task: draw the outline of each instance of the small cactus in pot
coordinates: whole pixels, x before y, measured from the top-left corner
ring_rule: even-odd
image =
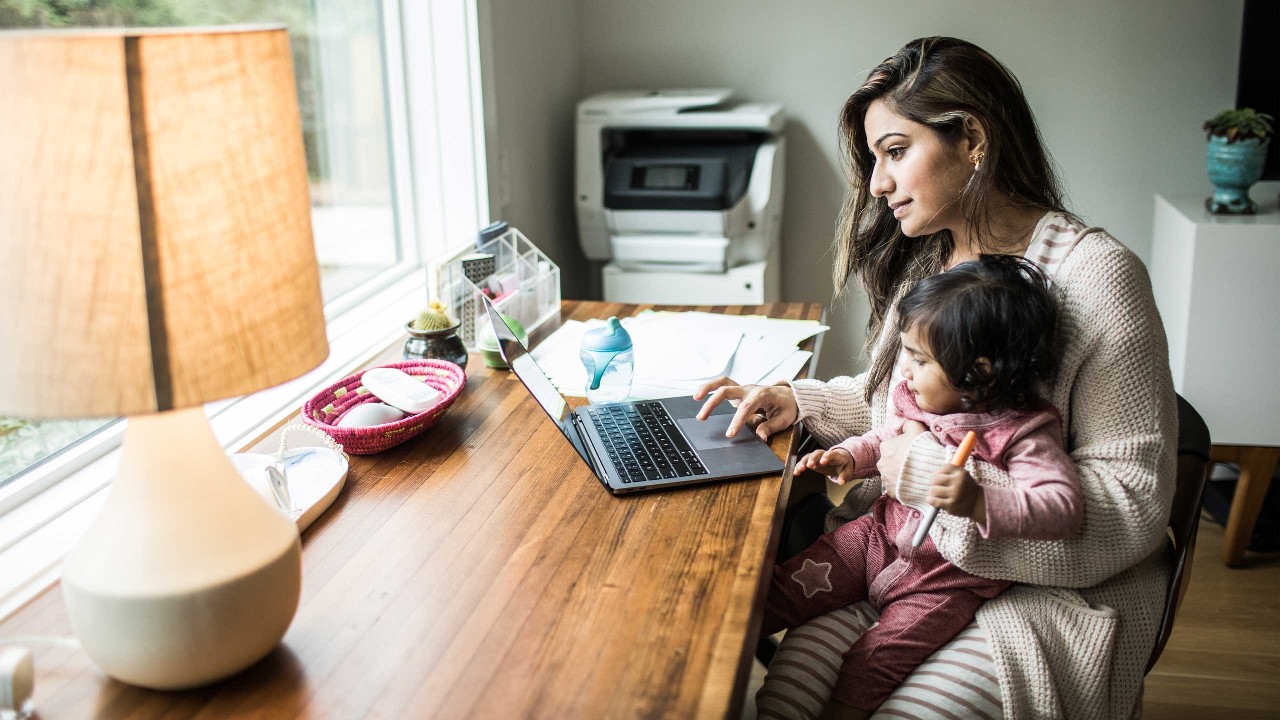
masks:
[[[405,324],[409,336],[403,348],[403,358],[408,359],[438,359],[452,362],[465,369],[468,357],[467,348],[457,334],[459,324],[448,315],[447,307],[438,300],[432,300],[427,308],[420,312],[416,318]]]
[[[434,331],[443,330],[453,327],[457,324],[447,315],[447,306],[437,300],[432,300],[427,308],[420,312],[416,319],[411,322],[411,329],[425,331]]]
[[[1215,188],[1214,195],[1206,200],[1206,208],[1214,214],[1255,214],[1258,206],[1249,197],[1249,189],[1262,176],[1269,142],[1273,133],[1272,116],[1248,108],[1225,110],[1206,121],[1203,126],[1208,136],[1206,155],[1206,171]]]

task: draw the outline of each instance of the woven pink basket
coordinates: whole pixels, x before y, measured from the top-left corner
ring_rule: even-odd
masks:
[[[399,369],[409,375],[421,379],[444,396],[440,403],[427,410],[391,423],[367,427],[339,427],[335,424],[347,412],[359,404],[378,400],[362,386],[363,371],[349,376],[318,393],[305,403],[302,413],[304,422],[321,430],[339,442],[348,453],[363,455],[378,453],[415,437],[436,423],[458,396],[466,384],[466,377],[461,367],[449,361],[426,359],[387,364],[379,367]]]

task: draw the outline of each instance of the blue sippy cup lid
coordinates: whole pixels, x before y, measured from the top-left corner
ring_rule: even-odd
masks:
[[[616,316],[609,318],[608,324],[604,327],[586,332],[583,336],[581,345],[584,350],[599,352],[618,352],[632,348],[632,338],[621,324]]]

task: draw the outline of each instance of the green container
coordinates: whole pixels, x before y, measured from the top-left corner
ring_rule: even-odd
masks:
[[[491,326],[485,323],[478,333],[476,349],[480,351],[485,364],[490,368],[503,369],[509,369],[499,350],[497,339]],[[501,316],[515,333],[521,344],[528,348],[529,337],[527,332],[521,323],[512,316],[502,314]]]

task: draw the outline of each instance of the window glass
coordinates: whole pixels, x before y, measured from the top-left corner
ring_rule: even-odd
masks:
[[[192,26],[266,22],[285,23],[290,33],[313,207],[313,226],[326,304],[411,255],[398,243],[390,140],[381,3],[332,0],[77,0],[0,0],[0,29],[105,26]],[[0,417],[0,484],[110,422],[105,420],[37,421]]]
[[[109,420],[96,419],[80,420],[29,420],[0,416],[0,483],[12,477],[109,424]]]

